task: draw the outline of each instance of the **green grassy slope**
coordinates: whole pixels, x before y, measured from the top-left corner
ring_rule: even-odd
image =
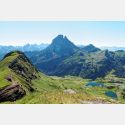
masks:
[[[109,91],[109,89],[104,87],[105,88],[99,87],[86,87],[86,84],[89,80],[76,77],[68,76],[63,78],[59,77],[49,77],[42,74],[40,74],[40,78],[35,80],[33,80],[33,84],[36,91],[29,93],[24,97],[21,99],[14,102],[7,102],[5,103],[18,104],[57,104],[79,104],[94,103],[99,104],[99,103],[103,104],[118,103],[125,103],[118,99],[113,99],[109,97],[108,98],[105,94],[106,91]],[[71,90],[75,93],[72,93],[72,94],[65,91],[66,90]],[[111,90],[115,92],[116,92],[116,89]]]
[[[29,93],[34,90],[32,86],[32,80],[38,77],[38,74],[35,68],[30,62],[24,54],[18,51],[14,51],[16,52],[12,52],[6,55],[4,58],[0,63],[0,102],[3,101],[16,101],[14,100],[19,99],[28,93]]]
[[[12,55],[6,58],[0,62],[0,88],[6,86],[10,84],[5,78],[7,77],[7,75],[11,74],[11,70],[8,68],[9,63],[13,60],[19,55],[14,53]]]

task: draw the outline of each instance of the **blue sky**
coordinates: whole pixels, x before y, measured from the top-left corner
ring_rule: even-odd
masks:
[[[0,45],[23,45],[29,43],[33,44],[36,43],[38,44],[43,43],[51,43],[52,39],[58,35],[58,34],[62,34],[67,36],[70,40],[76,44],[79,44],[86,45],[91,43],[98,47],[103,46],[116,46],[125,47],[125,21],[122,22],[118,21],[10,21],[8,22],[0,22]]]

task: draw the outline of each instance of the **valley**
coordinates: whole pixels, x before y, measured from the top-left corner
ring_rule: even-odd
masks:
[[[121,50],[116,51],[102,50],[98,48],[91,44],[80,48],[70,41],[67,37],[62,35],[58,35],[57,37],[53,39],[51,44],[42,49],[38,51],[26,51],[22,52],[19,50],[14,50],[5,54],[0,62],[0,103],[3,104],[124,104],[125,102],[125,51]]]

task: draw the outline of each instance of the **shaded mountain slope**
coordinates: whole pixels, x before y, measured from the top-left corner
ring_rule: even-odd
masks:
[[[99,77],[103,77],[112,70],[114,69],[116,71],[113,73],[119,77],[125,77],[124,73],[125,73],[124,67],[125,65],[125,52],[123,51],[111,52],[107,50],[104,51],[99,51],[87,54],[81,53],[77,53],[65,60],[57,67],[55,72],[54,75],[62,76],[67,75],[71,75],[80,76],[84,78],[86,78],[95,79]]]

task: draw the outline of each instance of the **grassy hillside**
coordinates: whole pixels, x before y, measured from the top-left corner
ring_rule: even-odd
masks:
[[[38,77],[37,72],[35,68],[30,62],[24,54],[20,52],[16,51],[17,52],[12,52],[6,55],[0,63],[0,101],[13,101],[21,98],[28,93],[28,92],[33,91],[32,83],[32,79],[36,78]]]
[[[86,87],[86,85],[90,80],[79,78],[81,77],[76,77],[68,76],[63,78],[59,77],[49,77],[43,74],[40,74],[40,78],[35,80],[33,80],[33,86],[36,90],[36,91],[29,93],[24,97],[22,99],[12,102],[5,102],[3,103],[20,104],[59,104],[88,104],[93,103],[97,104],[101,103],[102,104],[119,103],[123,103],[125,102],[118,97],[118,99],[113,99],[105,95],[105,92],[111,90],[106,87]],[[117,92],[117,89],[113,87],[112,91]],[[108,85],[110,83],[104,83]]]

